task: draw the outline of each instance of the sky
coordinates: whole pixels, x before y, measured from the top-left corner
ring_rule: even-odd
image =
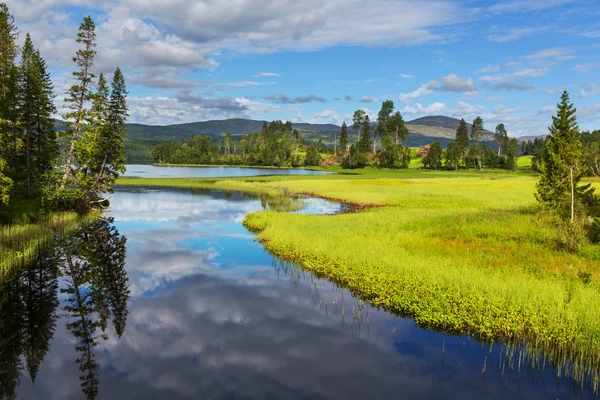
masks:
[[[161,125],[230,118],[277,119],[315,123],[351,122],[353,111],[363,109],[374,119],[383,101],[392,99],[407,121],[427,115],[445,115],[470,121],[481,115],[487,129],[493,130],[498,123],[505,123],[510,136],[545,135],[563,90],[567,89],[578,110],[577,115],[581,129],[600,129],[600,0],[377,0],[105,0],[99,3],[86,0],[5,0],[20,31],[20,43],[28,31],[49,65],[57,94],[57,107],[64,110],[63,93],[72,83],[73,57],[77,49],[76,34],[83,17],[89,15],[96,21],[98,45],[94,71],[110,76],[116,67],[123,69],[129,90],[130,122]]]

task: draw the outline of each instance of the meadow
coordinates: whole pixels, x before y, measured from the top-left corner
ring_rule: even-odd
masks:
[[[597,300],[600,294],[600,247],[591,245],[584,246],[576,255],[557,248],[557,235],[550,221],[538,212],[534,194],[537,176],[531,173],[512,173],[504,171],[433,171],[411,170],[400,171],[365,169],[349,175],[231,178],[218,180],[188,179],[119,179],[118,185],[164,186],[246,191],[253,193],[285,191],[289,193],[312,195],[352,204],[356,212],[325,216],[263,212],[248,215],[244,223],[272,253],[347,287],[374,305],[414,319],[420,326],[456,334],[466,334],[487,342],[519,343],[525,340],[555,360],[574,360],[577,370],[598,379],[600,359],[600,307]]]

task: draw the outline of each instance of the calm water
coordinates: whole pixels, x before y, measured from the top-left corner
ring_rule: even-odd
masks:
[[[127,165],[127,172],[122,176],[148,178],[209,178],[232,177],[257,176],[270,175],[306,175],[329,174],[329,172],[300,169],[255,168],[229,167],[216,166],[204,167],[175,167],[144,165]]]
[[[573,384],[567,381],[557,386],[556,372],[548,365],[543,373],[524,365],[511,371],[501,347],[488,348],[472,340],[421,330],[410,320],[399,318],[356,301],[349,293],[271,257],[241,224],[245,214],[269,207],[269,200],[215,192],[193,193],[185,191],[119,190],[113,195],[111,216],[119,233],[111,230],[110,219],[80,233],[57,245],[62,278],[49,267],[32,266],[3,288],[0,359],[0,398],[10,397],[11,386],[22,399],[83,399],[81,381],[89,399],[97,393],[99,399],[529,399],[587,398],[573,393]],[[340,206],[329,202],[309,199],[303,213],[339,213]],[[23,328],[16,327],[15,308],[29,317],[22,320]],[[99,337],[103,314],[106,318],[106,338]],[[21,369],[22,375],[17,389],[10,385]],[[94,336],[81,331],[84,326],[93,326]],[[75,273],[63,266],[70,256]],[[34,384],[29,373],[39,363]],[[19,353],[11,343],[23,343]],[[76,294],[83,296],[77,308]],[[58,258],[50,253],[48,260]]]

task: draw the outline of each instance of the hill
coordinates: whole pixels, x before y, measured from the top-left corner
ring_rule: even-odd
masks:
[[[164,141],[177,141],[186,140],[193,134],[209,136],[216,139],[229,132],[238,137],[247,133],[260,131],[265,120],[238,119],[216,120],[159,126],[132,123],[127,125],[127,132],[125,146],[126,155],[128,163],[139,163],[152,162],[151,153],[153,146]],[[460,121],[458,119],[444,116],[429,116],[406,122],[411,136],[404,144],[413,147],[422,146],[430,143],[438,139],[444,148],[454,138],[456,129]],[[321,139],[328,144],[332,144],[335,136],[339,135],[341,127],[334,124],[324,124],[294,123],[294,128],[299,130],[307,140],[316,140]],[[486,131],[482,142],[494,147],[492,132]],[[57,130],[62,131],[67,128],[63,121],[55,120]],[[351,140],[358,134],[349,126],[349,133]]]

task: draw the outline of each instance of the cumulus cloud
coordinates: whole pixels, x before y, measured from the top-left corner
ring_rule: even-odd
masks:
[[[431,94],[435,91],[445,92],[466,93],[472,93],[477,91],[477,88],[472,78],[463,79],[452,73],[443,77],[441,82],[437,81],[431,81],[412,92],[406,93],[402,93],[399,97],[400,101],[404,103],[408,102],[410,100]]]
[[[371,103],[376,102],[376,98],[365,96],[361,99],[362,104],[363,103]]]
[[[321,112],[315,113],[312,120],[309,122],[316,123],[321,123],[325,122],[340,125],[342,122],[342,120],[338,114],[334,110],[330,109],[326,109]]]

